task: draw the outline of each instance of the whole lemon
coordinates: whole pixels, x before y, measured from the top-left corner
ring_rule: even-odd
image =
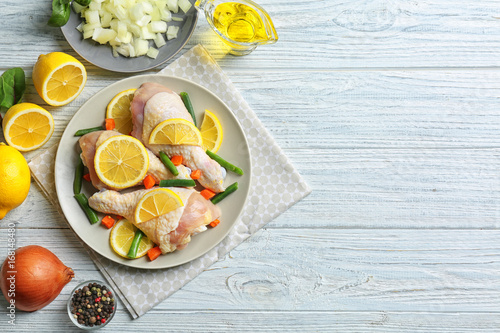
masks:
[[[6,145],[4,143],[0,143],[0,221],[8,212],[17,207],[26,199],[30,188],[30,182],[31,180],[29,167],[23,155],[16,149]]]

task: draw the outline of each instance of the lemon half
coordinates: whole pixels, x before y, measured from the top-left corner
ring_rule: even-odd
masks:
[[[71,102],[80,94],[84,87],[87,79],[87,75],[86,70],[82,63],[72,56],[62,52],[53,52],[48,54],[39,56],[37,61],[34,66],[32,74],[33,83],[39,95],[49,104],[55,106],[60,106],[65,105]]]
[[[54,128],[54,121],[52,115],[43,108],[35,104],[29,103],[20,103],[11,107],[6,113],[2,123],[5,139],[9,145],[21,151],[30,151],[39,148],[47,142],[53,134]]]

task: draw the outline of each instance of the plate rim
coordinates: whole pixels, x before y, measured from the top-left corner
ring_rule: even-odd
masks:
[[[87,246],[100,255],[112,261],[116,264],[138,269],[153,270],[164,269],[179,266],[187,263],[199,258],[207,253],[222,242],[233,229],[236,225],[236,221],[240,219],[248,202],[253,177],[251,152],[245,132],[237,117],[229,106],[211,90],[199,84],[188,79],[171,75],[159,74],[144,74],[122,79],[111,84],[100,90],[89,98],[86,102],[82,104],[67,123],[59,141],[54,161],[54,178],[56,194],[61,210],[69,226],[76,236]],[[229,112],[234,119],[242,134],[248,155],[248,161],[250,168],[244,175],[248,175],[248,187],[244,196],[244,200],[230,228],[222,234],[216,242],[200,253],[190,258],[184,259],[172,264],[168,264],[160,267],[147,267],[132,264],[137,260],[128,260],[125,262],[118,262],[119,256],[115,254],[116,257],[111,257],[95,248],[86,242],[73,227],[62,203],[58,189],[61,185],[58,179],[58,162],[62,154],[61,141],[66,134],[70,136],[73,134],[67,134],[67,128],[84,106],[91,103],[93,99],[101,93],[105,89],[117,86],[125,81],[138,81],[142,83],[147,82],[147,77],[178,80],[183,81],[205,91],[220,102]]]

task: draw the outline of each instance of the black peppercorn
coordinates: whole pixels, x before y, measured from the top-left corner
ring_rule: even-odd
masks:
[[[111,292],[109,292],[106,286],[102,286],[96,283],[90,283],[81,289],[77,289],[73,295],[71,301],[71,312],[79,324],[86,326],[92,327],[95,325],[101,325],[107,322],[114,311],[114,298],[111,297]],[[105,291],[106,296],[101,297]]]

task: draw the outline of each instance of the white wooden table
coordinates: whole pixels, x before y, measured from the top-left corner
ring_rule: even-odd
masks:
[[[106,331],[170,331],[177,332],[298,331],[384,332],[397,331],[441,332],[499,332],[500,328],[500,1],[430,0],[285,1],[260,0],[274,19],[280,39],[276,45],[261,47],[246,57],[223,56],[205,20],[201,18],[192,38],[182,53],[200,42],[208,48],[312,188],[314,192],[164,302],[135,321],[122,308]],[[58,29],[46,27],[51,1],[1,1],[0,72],[18,65],[26,71],[28,84],[25,101],[37,103],[52,111],[57,127],[47,147],[57,143],[69,119],[88,98],[111,83],[129,76],[102,70],[82,60],[90,75],[84,91],[74,102],[61,108],[48,107],[38,96],[31,82],[31,69],[39,54],[62,50],[76,56]],[[68,331],[73,329],[65,311],[65,303],[76,282],[102,277],[67,225],[33,182],[26,202],[0,222],[0,257],[6,257],[7,224],[17,223],[17,245],[39,244],[50,249],[76,271],[76,277],[49,306],[35,313],[17,313],[15,331]],[[12,330],[5,315],[7,302],[0,297],[0,331]],[[28,160],[38,152],[25,154]]]

